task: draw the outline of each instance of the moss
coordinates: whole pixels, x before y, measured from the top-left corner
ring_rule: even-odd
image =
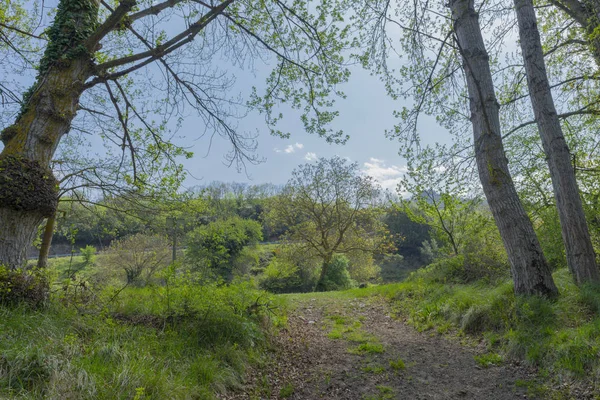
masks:
[[[59,68],[68,68],[72,60],[81,57],[88,57],[91,61],[93,56],[84,45],[85,41],[96,29],[98,25],[97,20],[99,7],[96,0],[66,0],[59,3],[54,21],[48,32],[49,43],[40,62],[39,71],[36,83],[24,94],[20,116],[24,114],[41,79],[52,66]]]
[[[0,139],[5,145],[9,141],[19,133],[18,129],[15,125],[11,125],[3,130],[0,134]]]
[[[5,156],[0,159],[0,207],[8,208],[19,211],[36,211],[47,217],[53,214],[57,208],[58,200],[57,182],[52,173],[49,169],[42,166],[36,161],[10,156]]]

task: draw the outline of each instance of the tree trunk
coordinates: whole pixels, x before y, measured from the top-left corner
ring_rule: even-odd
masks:
[[[0,245],[0,265],[8,266],[12,269],[24,266],[27,259],[27,251],[32,242],[37,231],[37,228],[43,219],[43,214],[32,212],[25,212],[4,208],[0,208]]]
[[[590,44],[591,50],[594,57],[599,68],[600,66],[600,2],[597,0],[586,0],[586,10],[588,10],[588,14],[587,23],[584,27],[586,29],[588,36],[588,40]]]
[[[519,295],[538,295],[550,297],[556,296],[558,292],[530,220],[520,201],[510,174],[502,143],[499,115],[499,105],[496,98],[489,63],[489,59],[482,36],[477,13],[474,8],[474,0],[451,0],[449,5],[451,9],[457,43],[463,59],[463,66],[466,76],[470,101],[471,119],[473,126],[475,153],[479,175],[489,206],[497,225],[510,261],[515,293]]]
[[[315,288],[316,293],[317,292],[321,292],[326,290],[325,285],[325,281],[329,267],[330,264],[333,257],[332,255],[327,257],[323,260],[322,268],[319,279]]]
[[[53,236],[56,217],[56,214],[51,215],[53,216],[48,217],[42,238],[42,242],[39,253],[38,262],[37,266],[41,269],[46,268],[48,264],[48,257],[51,244]]]
[[[597,0],[550,0],[550,2],[566,13],[579,24],[582,29],[586,32],[591,52],[598,66],[600,67],[600,2]]]
[[[518,21],[520,42],[524,60],[528,86],[535,117],[549,168],[560,219],[563,240],[566,248],[567,263],[578,285],[590,282],[600,282],[600,276],[595,259],[595,253],[592,245],[575,175],[571,162],[571,155],[563,134],[559,119],[555,107],[546,70],[540,36],[537,26],[535,11],[531,0],[514,0]]]
[[[4,144],[0,157],[0,263],[13,269],[24,266],[26,259],[26,249],[30,245],[38,225],[43,218],[53,215],[57,206],[57,183],[48,167],[62,136],[68,132],[76,111],[86,81],[92,73],[93,65],[91,56],[83,45],[82,32],[93,32],[98,13],[98,3],[94,0],[61,1],[52,27],[49,31],[50,42],[42,59],[38,79],[24,99],[22,110],[15,123],[2,131],[0,138]]]

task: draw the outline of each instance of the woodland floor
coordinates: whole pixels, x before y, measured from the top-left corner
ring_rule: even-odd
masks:
[[[333,399],[356,400],[401,399],[417,400],[434,399],[528,399],[523,383],[532,378],[531,372],[517,365],[507,365],[483,367],[473,357],[485,352],[483,345],[461,343],[460,338],[429,332],[418,332],[403,321],[394,317],[389,305],[380,300],[344,298],[320,294],[312,296],[294,296],[287,326],[276,335],[273,358],[266,366],[251,373],[246,386],[233,394],[221,395],[222,399]]]

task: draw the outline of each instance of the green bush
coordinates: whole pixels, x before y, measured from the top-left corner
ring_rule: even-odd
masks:
[[[295,265],[284,259],[276,257],[273,257],[265,269],[260,277],[259,284],[261,288],[273,293],[285,293],[304,292],[310,290],[314,284],[313,282],[304,282],[302,278],[300,269]]]
[[[352,280],[348,268],[349,261],[345,256],[339,255],[335,255],[330,263],[326,274],[324,278],[323,286],[323,290],[326,291],[350,289],[356,286],[356,282]]]
[[[86,245],[84,248],[80,248],[80,253],[83,258],[85,266],[91,266],[95,263],[96,257],[96,251],[97,251],[95,247],[90,245]]]
[[[48,278],[46,272],[35,268],[31,269],[10,269],[0,265],[0,304],[13,306],[20,304],[26,304],[33,307],[40,307],[45,303],[48,297],[49,285]]]
[[[258,222],[237,217],[233,217],[228,219],[215,221],[197,228],[188,234],[186,256],[187,262],[198,270],[209,269],[203,272],[211,272],[228,281],[232,281],[234,274],[234,261],[242,252],[245,246],[253,245],[262,240],[262,227]]]

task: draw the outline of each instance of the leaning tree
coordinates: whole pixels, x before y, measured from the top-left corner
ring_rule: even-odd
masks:
[[[342,2],[323,0],[316,4],[308,1],[190,0],[167,0],[155,3],[147,0],[59,0],[54,11],[54,21],[46,28],[26,18],[16,17],[17,11],[41,9],[40,15],[46,13],[47,4],[33,2],[16,11],[8,9],[0,13],[0,63],[5,70],[20,65],[17,75],[36,69],[36,81],[25,91],[23,78],[1,79],[3,101],[1,139],[4,145],[0,158],[0,263],[13,269],[24,265],[26,251],[41,221],[54,213],[57,206],[57,181],[50,167],[65,136],[88,137],[93,146],[103,142],[109,147],[99,153],[99,158],[114,157],[118,169],[112,173],[124,184],[139,186],[170,167],[178,170],[177,157],[191,155],[173,141],[174,131],[184,118],[195,117],[200,119],[198,135],[221,136],[230,141],[232,147],[227,159],[231,163],[252,160],[253,136],[238,130],[235,120],[253,108],[263,112],[272,134],[287,135],[276,126],[281,117],[280,103],[288,103],[301,114],[305,130],[341,143],[346,137],[326,127],[337,114],[332,108],[337,84],[346,80],[349,74],[340,52],[352,44],[351,25],[342,18],[344,11]],[[228,67],[253,68],[255,62],[265,62],[273,68],[263,91],[255,88],[249,98],[241,99],[231,94],[234,78]]]

